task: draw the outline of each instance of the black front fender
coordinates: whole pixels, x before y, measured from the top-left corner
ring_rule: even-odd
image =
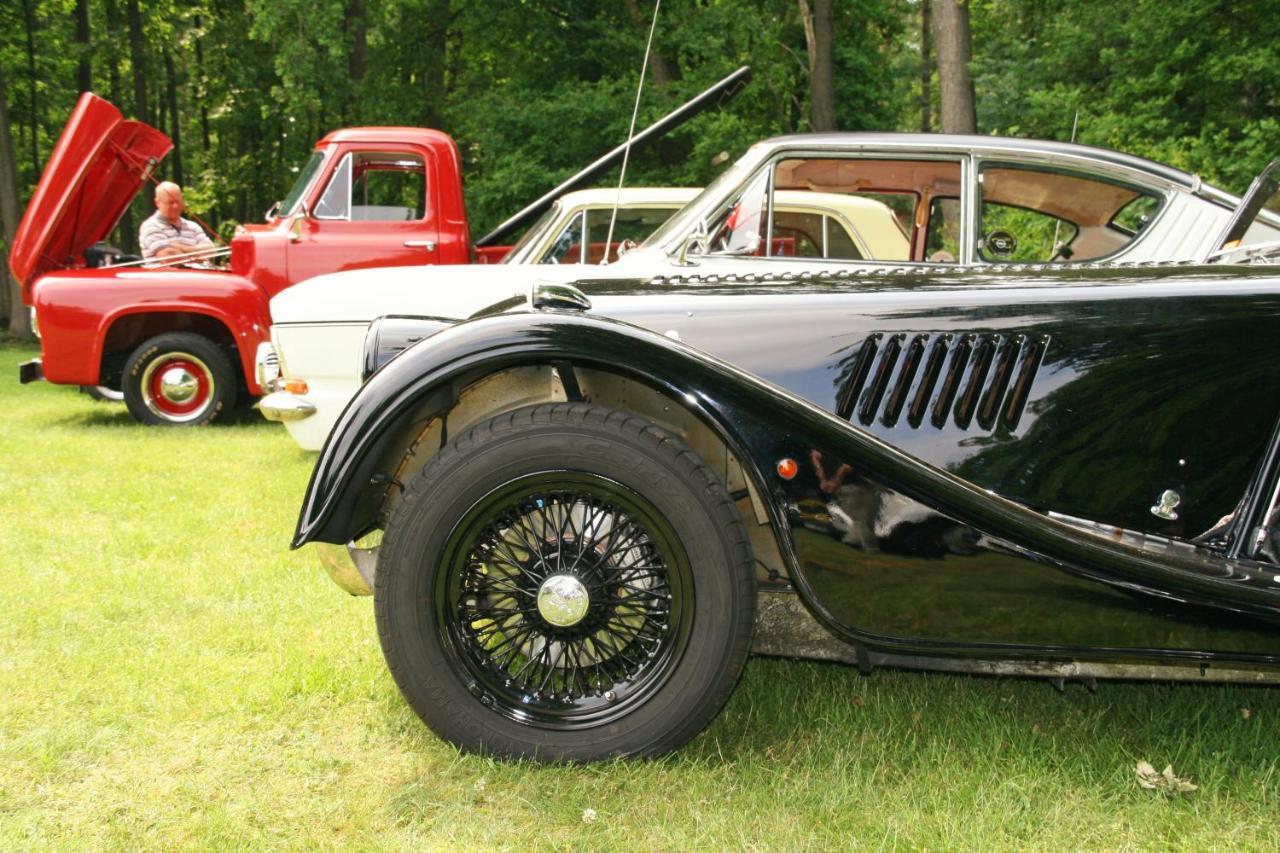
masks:
[[[713,388],[722,393],[752,380],[748,375],[663,336],[616,321],[570,313],[549,312],[506,314],[467,322],[438,333],[401,354],[370,378],[344,409],[325,444],[311,476],[293,541],[295,548],[312,541],[345,543],[372,528],[384,483],[374,481],[380,464],[414,417],[424,410],[447,411],[463,387],[480,377],[515,366],[566,361],[582,367],[602,367],[633,377],[684,401],[687,408],[708,423],[741,457],[747,448],[727,412],[705,393]]]

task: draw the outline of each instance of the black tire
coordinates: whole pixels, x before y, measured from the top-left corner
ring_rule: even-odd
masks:
[[[381,646],[392,674],[412,708],[436,734],[467,751],[547,761],[589,761],[612,756],[662,754],[683,744],[706,726],[731,694],[749,652],[755,607],[755,583],[748,534],[725,488],[708,466],[680,440],[640,417],[587,404],[550,404],[517,410],[481,423],[455,439],[413,479],[387,525],[376,572],[375,609]]]
[[[123,381],[124,400],[131,414],[140,422],[153,425],[188,426],[207,424],[234,407],[237,395],[238,375],[227,353],[209,339],[196,334],[176,332],[158,335],[144,342],[129,357],[125,366]]]

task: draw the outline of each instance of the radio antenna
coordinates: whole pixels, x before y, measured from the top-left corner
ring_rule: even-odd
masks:
[[[1056,257],[1060,251],[1059,242],[1061,219],[1056,219],[1052,247],[1052,257]],[[1076,141],[1079,118],[1079,111],[1077,108],[1073,121],[1071,133],[1070,142],[1074,143]]]
[[[656,0],[651,24],[639,78],[636,96],[621,167],[618,185],[604,248],[602,265],[608,265],[614,231],[628,162],[631,143],[638,115],[638,111],[658,16],[661,0]]]

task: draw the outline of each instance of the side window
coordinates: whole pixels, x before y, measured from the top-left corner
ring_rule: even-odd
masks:
[[[411,221],[424,218],[426,203],[426,183],[424,162],[420,156],[411,154],[362,152],[345,155],[317,204],[314,214],[317,218],[356,221]]]
[[[844,157],[798,157],[779,160],[774,169],[774,238],[791,236],[793,211],[802,210],[822,218],[823,226],[808,232],[818,248],[812,256],[843,260],[920,261],[928,259],[922,250],[924,242],[920,229],[926,226],[930,199],[940,196],[958,198],[961,187],[961,164],[953,160],[910,160]],[[805,252],[802,242],[796,244],[796,254]]]
[[[824,240],[823,223],[824,217],[820,214],[779,210],[774,213],[772,244],[770,251],[770,256],[824,258]]]
[[[764,216],[767,197],[769,173],[761,172],[748,185],[738,198],[724,211],[709,229],[708,251],[712,253],[743,255],[765,255],[763,244],[766,221]]]
[[[986,262],[1051,262],[1084,261],[1108,257],[1124,249],[1142,233],[1158,211],[1162,200],[1151,191],[1094,176],[1054,169],[1000,164],[983,166],[979,175],[980,202],[976,254]]]
[[[992,202],[984,202],[982,209],[982,224],[983,238],[979,248],[982,260],[1006,262],[1045,262],[1059,260],[1059,251],[1073,242],[1079,230],[1075,224],[1041,212]]]
[[[538,263],[547,264],[572,264],[581,262],[581,257],[583,238],[583,228],[584,212],[578,212],[573,216],[553,242],[549,250],[544,254]]]
[[[924,259],[936,263],[957,263],[959,255],[960,225],[961,215],[960,201],[956,198],[935,198],[931,200],[927,220]]]
[[[833,217],[824,217],[827,241],[826,248],[827,252],[826,256],[830,258],[853,260],[862,260],[863,256],[843,224]]]
[[[1258,557],[1276,565],[1280,565],[1280,508],[1273,506],[1267,514],[1263,537],[1263,541],[1259,549]]]
[[[849,260],[860,260],[864,257],[846,227],[834,217],[823,213],[794,211],[781,208],[774,213],[771,255]]]
[[[1159,200],[1156,196],[1148,195],[1139,195],[1120,209],[1112,219],[1111,225],[1134,235],[1141,233],[1153,219],[1160,206]]]
[[[424,216],[426,187],[424,162],[420,156],[401,154],[362,153],[354,156],[352,194],[352,221],[408,221],[420,219]]]

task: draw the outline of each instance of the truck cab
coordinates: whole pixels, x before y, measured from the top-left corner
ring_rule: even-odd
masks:
[[[267,224],[244,226],[232,243],[232,269],[245,265],[271,295],[288,285],[327,272],[381,266],[468,263],[472,253],[460,179],[460,158],[453,138],[436,130],[405,127],[355,127],[332,132],[318,142],[286,198],[275,207]],[[282,236],[278,248],[283,270],[259,270],[257,256],[242,259],[241,244],[250,249],[267,234]]]

